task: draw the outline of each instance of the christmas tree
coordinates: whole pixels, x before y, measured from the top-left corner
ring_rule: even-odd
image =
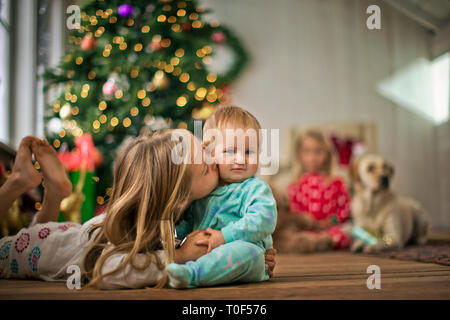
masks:
[[[147,0],[112,1],[95,0],[81,4],[79,28],[71,31],[68,38],[67,51],[57,68],[45,70],[46,90],[52,87],[53,97],[46,114],[46,136],[56,149],[65,148],[72,150],[76,148],[75,139],[90,132],[95,146],[103,156],[102,164],[97,168],[95,173],[97,203],[102,204],[112,184],[112,165],[117,149],[126,137],[138,135],[144,127],[154,130],[166,127],[193,128],[193,119],[205,119],[218,103],[225,103],[228,98],[228,85],[239,75],[247,60],[247,55],[237,38],[228,29],[217,22],[206,22],[204,16],[209,11],[198,6],[197,1]]]

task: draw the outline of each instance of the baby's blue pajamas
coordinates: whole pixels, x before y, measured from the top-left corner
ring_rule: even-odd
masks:
[[[176,227],[177,237],[182,238],[194,230],[211,228],[222,231],[225,243],[195,261],[190,261],[183,265],[172,263],[166,267],[170,280],[170,286],[178,288],[191,288],[201,286],[209,286],[238,281],[245,282],[256,282],[263,281],[269,278],[264,261],[266,249],[272,248],[272,234],[275,228],[277,215],[276,204],[269,186],[259,178],[253,177],[242,182],[217,187],[213,192],[204,198],[194,201],[188,209],[183,219]]]

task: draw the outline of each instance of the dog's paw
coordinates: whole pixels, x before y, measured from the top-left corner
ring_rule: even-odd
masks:
[[[363,253],[369,254],[372,253],[377,253],[382,251],[385,249],[385,245],[383,241],[377,241],[377,243],[364,246]]]

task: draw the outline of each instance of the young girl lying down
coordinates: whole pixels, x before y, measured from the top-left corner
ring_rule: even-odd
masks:
[[[57,223],[60,201],[71,193],[71,185],[58,158],[55,150],[46,142],[33,137],[27,137],[21,143],[11,176],[0,189],[0,219],[20,194],[40,184],[42,176],[32,165],[32,153],[40,163],[45,189],[42,210],[36,214],[30,226],[19,231],[17,235],[0,239],[0,278],[35,278],[49,281],[64,280],[68,277],[67,268],[71,265],[77,265],[81,268],[84,282],[91,286],[105,289],[155,287],[168,286],[170,280],[164,267],[173,262],[180,264],[195,260],[207,252],[206,246],[196,245],[197,241],[208,239],[208,234],[199,229],[189,234],[181,248],[175,249],[174,226],[191,200],[203,198],[217,186],[211,176],[215,170],[205,170],[206,164],[190,164],[201,150],[200,142],[187,130],[169,130],[151,135],[141,136],[133,140],[116,159],[112,194],[107,206],[106,212],[81,225],[73,223]],[[176,165],[171,158],[173,149],[183,144],[181,155],[186,160]],[[269,266],[269,274],[273,272],[275,251],[267,252],[265,263]],[[173,133],[190,138],[190,142],[172,140]],[[245,265],[254,265],[251,257],[240,262]],[[229,281],[224,278],[217,283],[224,283]]]

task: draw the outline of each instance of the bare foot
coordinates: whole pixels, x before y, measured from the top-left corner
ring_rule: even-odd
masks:
[[[61,200],[69,196],[72,191],[72,185],[68,177],[64,167],[58,158],[57,152],[53,149],[47,141],[43,140],[34,140],[31,146],[34,155],[37,161],[39,162],[44,179],[45,187],[47,191],[51,191],[52,196]]]
[[[17,153],[12,171],[11,177],[9,177],[15,181],[15,186],[21,189],[21,191],[25,192],[36,187],[41,183],[42,179],[42,175],[37,171],[33,165],[32,160],[32,151],[31,146],[35,141],[40,141],[37,137],[28,136],[22,139]]]

